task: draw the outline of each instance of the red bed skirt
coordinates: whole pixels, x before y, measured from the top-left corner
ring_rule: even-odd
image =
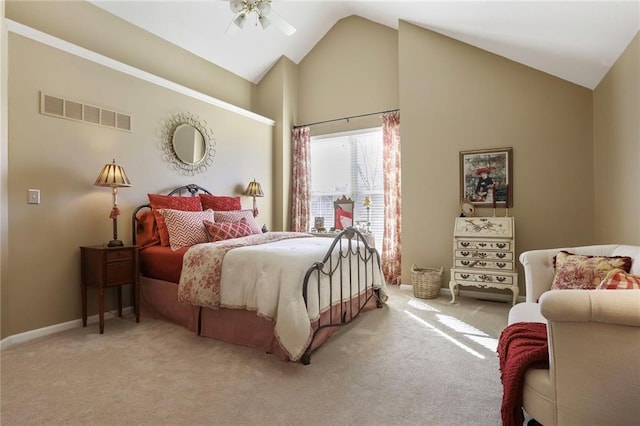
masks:
[[[280,345],[274,333],[274,322],[258,315],[253,311],[223,308],[215,310],[203,307],[201,322],[201,336],[208,337],[233,344],[255,348],[276,355],[283,361],[290,361],[290,357]],[[178,285],[174,283],[141,276],[140,282],[141,294],[140,308],[142,317],[147,317],[166,320],[184,327],[197,334],[199,308],[188,304],[180,303],[177,296]],[[329,327],[321,330],[315,338],[312,344],[312,350],[318,349],[339,327]],[[376,309],[376,298],[372,297],[363,310]],[[333,308],[333,318],[340,317],[340,304]],[[323,314],[320,322],[325,323],[329,315],[329,310]],[[317,322],[311,325],[317,328]]]

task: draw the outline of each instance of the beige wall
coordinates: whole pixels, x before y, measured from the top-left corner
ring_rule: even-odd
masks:
[[[74,0],[16,1],[6,1],[6,17],[59,38],[161,77],[240,107],[247,109],[251,108],[256,85],[224,69],[208,62],[113,15],[85,1]]]
[[[586,244],[593,240],[592,95],[589,90],[419,27],[401,21],[399,32],[400,98],[402,137],[403,227],[403,281],[408,282],[410,264],[451,267],[453,221],[459,210],[459,152],[465,150],[506,147],[513,147],[513,193],[514,207],[509,213],[516,218],[516,252],[537,248]],[[492,209],[479,209],[479,215],[492,215]]]
[[[122,213],[119,219],[120,238],[131,241],[130,218],[134,207],[147,202],[147,192],[164,193],[181,184],[196,183],[218,194],[239,195],[254,176],[261,182],[266,196],[258,201],[262,205],[271,207],[272,126],[183,95],[12,33],[9,37],[9,103],[8,236],[9,263],[2,266],[6,274],[2,283],[3,312],[2,335],[6,336],[80,318],[79,276],[79,246],[101,244],[111,239],[111,221],[107,217],[112,203],[109,189],[94,187],[93,183],[103,165],[114,159],[125,168],[133,186],[119,191],[119,203]],[[191,112],[206,120],[214,135],[216,154],[212,166],[207,172],[191,177],[177,174],[162,157],[160,133],[166,119],[176,112]],[[132,116],[132,132],[125,132],[99,126],[39,114],[39,91],[128,113]],[[29,188],[41,189],[41,205],[27,205],[26,193]],[[263,208],[259,217],[260,222],[271,226],[271,208]],[[251,208],[251,198],[242,197],[244,208]],[[95,299],[91,293],[90,314],[95,313]]]
[[[298,106],[297,125],[398,108],[398,32],[392,29],[356,16],[352,16],[339,21],[299,64]],[[325,134],[360,128],[381,127],[380,117],[374,116],[335,123],[318,125],[311,128],[312,135]]]
[[[640,245],[640,166],[640,89],[640,33],[635,37],[615,64],[594,91],[594,155],[595,205],[595,241],[599,243],[622,243]]]
[[[256,112],[273,118],[276,122],[273,131],[273,180],[274,186],[273,201],[273,231],[290,231],[291,216],[290,202],[291,174],[291,129],[294,123],[294,117],[297,105],[297,83],[298,69],[296,65],[286,57],[282,57],[263,78],[258,85],[256,91]]]

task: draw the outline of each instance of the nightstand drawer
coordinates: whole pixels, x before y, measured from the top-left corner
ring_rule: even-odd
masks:
[[[129,260],[133,259],[133,250],[129,249],[120,249],[116,250],[112,249],[107,251],[106,252],[106,261],[109,262],[118,261]]]
[[[134,281],[134,272],[133,270],[134,266],[133,262],[127,261],[123,261],[119,262],[114,262],[106,264],[106,271],[105,286],[120,285],[124,283],[128,283]]]

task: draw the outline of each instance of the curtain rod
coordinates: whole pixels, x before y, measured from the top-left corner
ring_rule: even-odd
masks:
[[[374,115],[382,114],[399,111],[399,109],[391,109],[393,110],[388,110],[364,114],[351,116],[339,118],[316,122],[307,124],[293,126],[294,129],[316,125],[345,120],[349,121],[350,119],[364,117]]]

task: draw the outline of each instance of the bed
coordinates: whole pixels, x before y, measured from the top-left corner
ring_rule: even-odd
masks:
[[[197,185],[191,184],[177,188],[165,195],[149,194],[150,203],[138,206],[132,214],[133,242],[140,247],[140,309],[142,316],[167,320],[182,326],[201,336],[258,349],[276,355],[282,360],[309,364],[312,352],[318,348],[336,331],[356,319],[361,313],[383,307],[387,297],[378,251],[368,245],[363,235],[353,228],[345,229],[333,239],[323,238],[304,233],[258,231],[250,210],[238,210],[240,198],[217,196]],[[162,243],[161,228],[169,231]],[[207,237],[202,241],[202,223]],[[175,222],[173,214],[186,222]],[[187,238],[179,244],[180,238]]]

